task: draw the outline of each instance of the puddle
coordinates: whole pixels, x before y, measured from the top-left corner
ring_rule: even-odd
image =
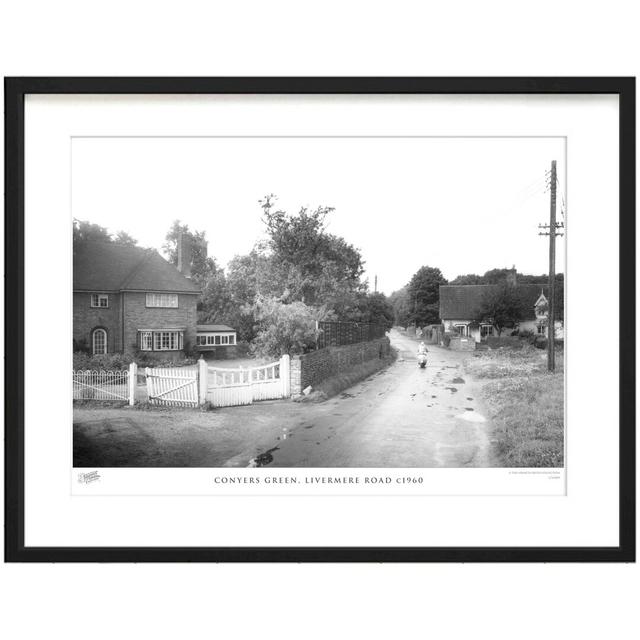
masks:
[[[469,401],[473,401],[473,397],[467,397],[465,398]]]
[[[343,393],[339,396],[344,399],[347,398],[354,398],[355,396],[355,395],[347,393]]]
[[[460,377],[456,377],[450,382],[453,384],[464,384],[465,382],[466,381],[462,378]]]
[[[445,389],[449,390],[453,393],[456,393],[458,390],[456,388],[452,387],[445,387]]]
[[[276,446],[257,456],[250,461],[249,466],[258,467],[265,466],[269,464],[273,461],[273,457],[272,452],[277,450],[280,448]]]
[[[435,395],[430,395],[432,396],[430,397],[435,399],[437,396]]]
[[[465,410],[468,411],[474,411],[474,409],[469,407],[465,407]]]
[[[309,426],[304,426],[304,429],[309,429],[313,428],[314,425],[307,425]]]

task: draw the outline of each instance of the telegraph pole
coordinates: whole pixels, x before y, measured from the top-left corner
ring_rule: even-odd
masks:
[[[558,232],[558,229],[564,228],[564,223],[556,223],[556,193],[557,183],[556,162],[554,159],[551,164],[549,189],[550,187],[550,220],[548,225],[539,223],[538,228],[547,230],[538,234],[542,236],[549,236],[549,281],[548,320],[548,333],[547,337],[548,345],[548,371],[555,371],[555,269],[556,247],[555,240],[557,236],[563,236],[564,232]]]
[[[378,280],[377,273],[374,277],[374,292],[377,293],[377,282]]]

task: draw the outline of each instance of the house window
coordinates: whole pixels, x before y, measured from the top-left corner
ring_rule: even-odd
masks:
[[[481,338],[485,338],[489,336],[493,336],[494,334],[494,329],[493,325],[487,324],[482,324],[480,327],[480,332]]]
[[[154,308],[178,308],[178,294],[146,293],[146,306]]]
[[[91,308],[108,308],[108,294],[91,294]]]
[[[468,334],[468,326],[464,324],[458,324],[454,326],[454,327],[457,333],[461,336],[467,336]]]
[[[92,342],[92,351],[93,355],[102,355],[107,353],[107,332],[103,329],[95,329],[93,333]]]
[[[200,346],[232,345],[236,345],[236,337],[234,333],[222,334],[206,333],[208,334],[199,334],[196,339],[196,344]]]
[[[140,349],[144,351],[149,351],[153,350],[153,333],[150,331],[140,332]]]
[[[161,330],[159,331],[139,331],[139,343],[141,351],[174,351],[183,349],[184,337],[183,339],[184,331],[169,330],[167,331]]]
[[[537,325],[537,331],[538,335],[545,335],[545,325],[542,323],[541,323]]]

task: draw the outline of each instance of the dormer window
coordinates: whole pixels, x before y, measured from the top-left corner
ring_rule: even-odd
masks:
[[[106,294],[91,294],[91,308],[108,308],[109,304],[108,300],[109,296]]]

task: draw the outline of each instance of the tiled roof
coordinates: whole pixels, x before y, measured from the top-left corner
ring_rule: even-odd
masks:
[[[468,320],[473,319],[475,313],[481,304],[484,293],[495,288],[499,285],[443,285],[439,287],[440,317],[444,320]],[[524,320],[535,320],[534,306],[542,291],[548,298],[546,285],[536,284],[521,284],[516,286],[516,290],[523,298],[527,312]]]
[[[197,332],[235,332],[235,329],[226,325],[220,324],[214,324],[210,325],[197,325]]]
[[[184,277],[176,268],[161,257],[155,250],[106,242],[85,242],[74,249],[73,282],[74,290],[89,291],[115,291],[128,290],[191,293],[200,293],[198,287],[190,280]]]

